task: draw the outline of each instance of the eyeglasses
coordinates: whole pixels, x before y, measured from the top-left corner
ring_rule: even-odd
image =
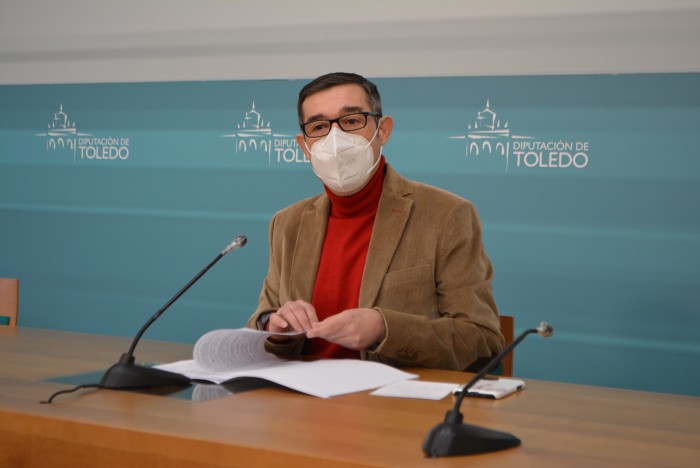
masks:
[[[356,131],[364,128],[367,124],[367,116],[381,117],[381,114],[377,112],[363,112],[344,115],[335,119],[323,120],[315,120],[303,123],[301,126],[303,132],[307,137],[314,138],[322,137],[328,134],[332,127],[333,123],[337,123],[343,131]]]

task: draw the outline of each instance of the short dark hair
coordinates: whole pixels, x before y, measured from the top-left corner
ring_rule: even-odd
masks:
[[[297,108],[300,127],[304,123],[302,106],[304,101],[311,95],[316,93],[336,86],[348,84],[356,84],[362,87],[367,94],[371,111],[376,112],[382,115],[381,97],[375,84],[358,74],[342,72],[334,72],[318,77],[304,86],[299,93]]]

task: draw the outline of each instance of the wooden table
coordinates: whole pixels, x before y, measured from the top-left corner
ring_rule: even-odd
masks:
[[[264,388],[203,402],[125,391],[87,390],[58,397],[51,405],[38,404],[56,391],[71,385],[45,381],[53,377],[107,369],[129,347],[130,339],[25,328],[0,327],[0,466],[149,466],[309,466],[317,468],[329,466],[461,466],[471,462],[479,466],[700,466],[700,398],[528,380],[526,390],[499,401],[467,398],[461,408],[467,422],[516,435],[523,441],[520,447],[477,456],[428,459],[420,451],[427,432],[441,421],[452,403],[449,397],[438,402],[370,396],[367,391],[324,400],[280,388]],[[167,362],[191,357],[191,345],[143,340],[136,351],[137,360]],[[468,375],[456,372],[420,369],[421,380],[462,383],[468,380]]]

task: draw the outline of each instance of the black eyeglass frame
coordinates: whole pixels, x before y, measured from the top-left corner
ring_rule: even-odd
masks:
[[[369,112],[354,112],[346,114],[334,119],[322,119],[312,120],[302,123],[300,127],[305,136],[309,138],[321,138],[329,134],[334,123],[337,123],[340,128],[344,131],[357,131],[366,127],[368,121],[368,117],[377,117],[381,118],[382,114],[379,112]],[[361,127],[350,130],[346,130],[341,123],[340,120],[353,115],[363,115],[365,118],[365,124]],[[306,128],[307,125],[313,123],[318,123],[321,122],[328,122],[329,124],[327,134],[313,136],[308,134]]]

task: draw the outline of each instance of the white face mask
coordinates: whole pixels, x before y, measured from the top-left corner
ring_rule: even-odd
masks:
[[[311,155],[311,163],[314,173],[321,179],[323,183],[335,193],[346,194],[356,190],[365,184],[378,164],[380,159],[375,162],[374,154],[371,144],[378,132],[378,126],[370,142],[360,135],[345,132],[334,126],[328,135],[317,141],[311,148],[307,148]]]

